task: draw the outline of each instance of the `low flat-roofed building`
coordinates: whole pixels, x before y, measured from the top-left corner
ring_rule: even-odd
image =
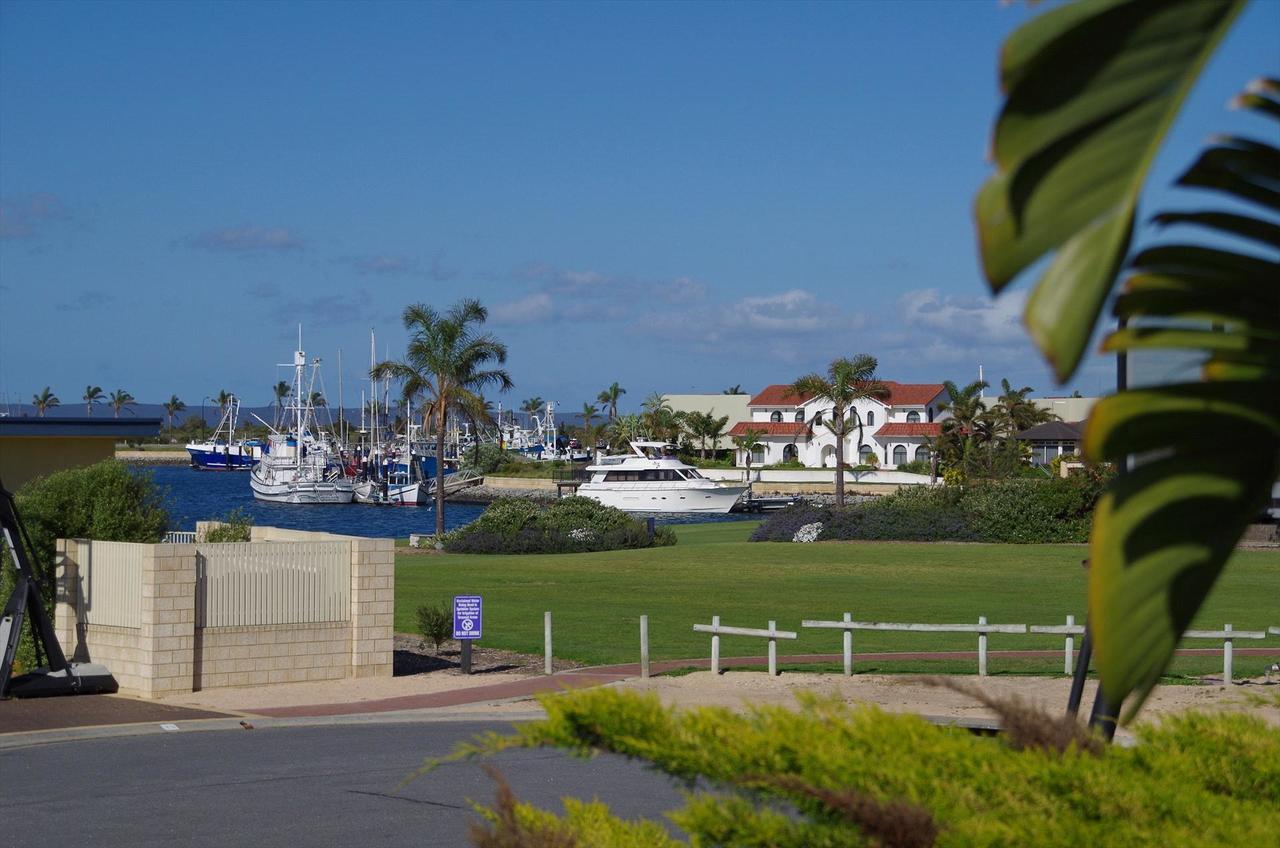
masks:
[[[29,480],[61,470],[89,465],[114,457],[116,444],[119,440],[149,438],[159,434],[163,421],[159,418],[101,419],[61,417],[29,418],[0,417],[0,479],[7,490],[14,491]]]
[[[730,450],[734,448],[734,443],[728,433],[735,423],[749,417],[748,405],[751,399],[751,395],[745,394],[664,394],[663,397],[674,411],[709,413],[719,418],[728,416],[724,435],[713,444],[708,442],[707,449],[722,450]],[[700,447],[695,439],[694,446]]]

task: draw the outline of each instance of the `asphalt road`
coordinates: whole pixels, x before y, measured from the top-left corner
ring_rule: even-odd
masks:
[[[467,846],[467,823],[476,819],[468,800],[492,801],[494,786],[479,762],[450,764],[400,785],[426,758],[450,753],[457,741],[487,730],[506,731],[510,724],[445,722],[193,732],[90,740],[0,751],[0,819],[4,845],[179,846]],[[681,804],[680,786],[664,776],[612,755],[582,761],[551,750],[510,751],[488,761],[500,768],[520,798],[558,812],[560,797],[601,798],[623,817],[654,817]]]

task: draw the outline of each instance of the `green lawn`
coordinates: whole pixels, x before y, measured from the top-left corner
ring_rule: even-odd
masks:
[[[671,548],[578,555],[502,556],[401,554],[397,559],[396,630],[413,633],[418,605],[449,600],[455,593],[484,596],[484,645],[532,653],[542,651],[543,611],[553,612],[556,656],[596,664],[638,660],[638,616],[648,614],[653,659],[704,657],[709,654],[709,637],[691,632],[691,625],[720,614],[723,624],[763,628],[769,619],[800,634],[798,640],[778,643],[780,654],[839,653],[841,642],[839,631],[801,630],[801,619],[839,619],[846,610],[861,620],[965,623],[985,614],[991,623],[1059,624],[1069,613],[1084,621],[1084,546],[885,543],[778,544],[746,542],[755,521],[678,527],[679,544]],[[1280,626],[1280,552],[1238,552],[1194,625],[1216,630],[1229,621],[1239,630]],[[976,650],[976,634],[855,633],[855,651]],[[1059,636],[1003,636],[991,635],[990,650],[1062,648]],[[724,636],[721,649],[725,657],[764,654],[764,640]],[[1220,660],[1179,660],[1175,670],[1187,673],[1221,670]],[[1263,659],[1236,657],[1237,675],[1262,673]],[[1260,642],[1237,641],[1237,647],[1274,646],[1280,656],[1280,637]],[[1041,668],[1037,662],[1019,661],[1006,670],[1026,673]],[[919,663],[898,669],[878,663],[875,671],[924,670]],[[1044,672],[1061,671],[1060,658],[1043,663]],[[1199,639],[1187,647],[1220,647],[1219,643]],[[1001,671],[1001,661],[992,659],[992,672]]]

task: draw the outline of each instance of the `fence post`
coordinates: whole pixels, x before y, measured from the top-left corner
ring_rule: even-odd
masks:
[[[844,675],[848,677],[852,676],[853,670],[852,641],[852,629],[845,629],[843,635],[843,649]],[[843,621],[849,624],[852,620],[851,613],[845,612],[843,615]]]
[[[988,637],[986,632],[979,632],[979,639],[978,660],[979,664],[979,676],[983,677],[987,676],[987,641]],[[979,616],[978,625],[984,625],[988,623],[986,616]]]
[[[1070,675],[1073,670],[1072,662],[1074,646],[1074,639],[1072,633],[1067,633],[1065,639],[1064,674]],[[1066,623],[1068,627],[1074,626],[1075,620],[1073,615],[1067,615],[1066,619]]]
[[[553,674],[552,651],[552,615],[550,611],[544,612],[544,674],[549,675]]]
[[[711,652],[711,669],[714,674],[720,674],[720,638],[717,633],[713,633],[712,637]],[[712,628],[718,628],[720,624],[720,616],[712,616]]]
[[[650,677],[649,649],[648,619],[648,615],[640,615],[640,672],[642,680]]]
[[[1233,682],[1233,642],[1231,633],[1232,629],[1232,624],[1225,624],[1224,629],[1225,637],[1224,641],[1223,662],[1223,686],[1230,686]]]
[[[770,676],[777,676],[777,644],[776,639],[771,636],[768,642],[768,654],[769,672]],[[768,623],[768,628],[770,632],[776,631],[776,621],[770,620]]]

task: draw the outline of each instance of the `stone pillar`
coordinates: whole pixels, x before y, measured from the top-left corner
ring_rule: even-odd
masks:
[[[352,632],[351,677],[390,677],[392,673],[394,610],[394,540],[353,538],[351,542],[351,622]]]
[[[142,567],[141,625],[139,629],[139,646],[143,655],[143,696],[152,698],[193,691],[196,570],[196,546],[192,544],[157,544],[144,556]]]
[[[77,540],[56,539],[55,552],[55,597],[54,620],[55,634],[69,660],[73,658],[78,643],[76,626],[78,617],[80,568],[79,563],[79,546]]]

